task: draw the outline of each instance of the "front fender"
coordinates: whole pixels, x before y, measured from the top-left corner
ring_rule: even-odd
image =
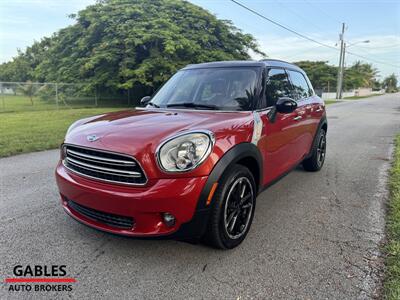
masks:
[[[206,208],[206,202],[209,194],[214,183],[219,181],[222,175],[227,168],[231,165],[236,163],[241,160],[245,158],[250,157],[256,160],[258,165],[258,177],[259,179],[257,183],[258,187],[262,184],[262,168],[263,164],[262,160],[262,156],[258,148],[254,144],[246,142],[247,143],[241,143],[233,147],[228,151],[224,155],[216,164],[208,177],[207,181],[200,195],[199,200],[197,205],[197,209],[202,209]]]
[[[252,158],[258,163],[258,179],[259,177],[258,187],[261,186],[263,172],[261,167],[263,166],[261,153],[257,147],[253,143],[244,142],[246,143],[241,143],[233,147],[224,154],[214,167],[211,172],[200,195],[194,216],[190,222],[182,224],[180,229],[173,236],[179,239],[183,238],[192,237],[198,238],[202,236],[206,230],[212,205],[207,206],[206,204],[208,196],[214,183],[219,181],[225,170],[231,165],[236,163],[245,158]]]

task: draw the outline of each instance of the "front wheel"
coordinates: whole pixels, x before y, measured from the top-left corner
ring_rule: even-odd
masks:
[[[322,167],[324,163],[326,154],[326,132],[324,129],[320,129],[316,136],[317,142],[312,151],[311,156],[307,159],[303,161],[303,166],[305,170],[310,171],[319,171]]]
[[[205,242],[215,247],[223,249],[231,249],[239,245],[245,238],[250,228],[254,214],[256,199],[256,187],[253,175],[247,168],[241,165],[233,165],[226,170],[219,183],[216,193],[214,194],[208,227],[204,238]]]

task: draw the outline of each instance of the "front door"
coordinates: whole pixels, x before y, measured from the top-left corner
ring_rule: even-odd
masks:
[[[301,152],[299,149],[302,143],[301,137],[301,119],[298,117],[303,115],[303,108],[300,107],[293,112],[288,114],[277,113],[274,123],[269,118],[269,113],[274,106],[277,100],[282,97],[286,97],[293,98],[293,89],[285,69],[271,68],[268,72],[265,84],[265,107],[258,111],[263,124],[262,134],[258,142],[258,146],[263,156],[264,165],[263,184],[268,184],[291,169],[301,158]]]

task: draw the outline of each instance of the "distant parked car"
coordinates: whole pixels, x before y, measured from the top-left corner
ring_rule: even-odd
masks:
[[[306,75],[298,66],[277,60],[218,62],[190,65],[179,71],[152,97],[145,97],[142,101],[145,107],[83,119],[70,126],[61,149],[61,159],[55,171],[64,209],[70,216],[89,226],[112,233],[136,237],[167,237],[183,239],[200,239],[218,248],[228,249],[238,246],[245,238],[250,228],[255,210],[257,195],[265,188],[301,163],[306,171],[319,171],[325,161],[327,124],[324,103],[315,93]]]

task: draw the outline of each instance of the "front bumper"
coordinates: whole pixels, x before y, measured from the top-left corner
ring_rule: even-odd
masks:
[[[61,200],[63,207],[68,214],[77,220],[91,227],[111,233],[129,236],[142,237],[174,236],[181,237],[200,235],[205,225],[203,216],[207,214],[207,210],[196,211],[198,200],[207,180],[207,177],[150,180],[146,186],[140,187],[135,187],[110,184],[84,178],[68,171],[60,162],[56,169],[56,180],[61,196]],[[69,204],[70,200],[82,206],[101,212],[132,218],[134,222],[133,228],[118,228],[92,218],[75,210]],[[175,224],[169,227],[163,222],[162,213],[169,213],[175,216],[176,220]]]

